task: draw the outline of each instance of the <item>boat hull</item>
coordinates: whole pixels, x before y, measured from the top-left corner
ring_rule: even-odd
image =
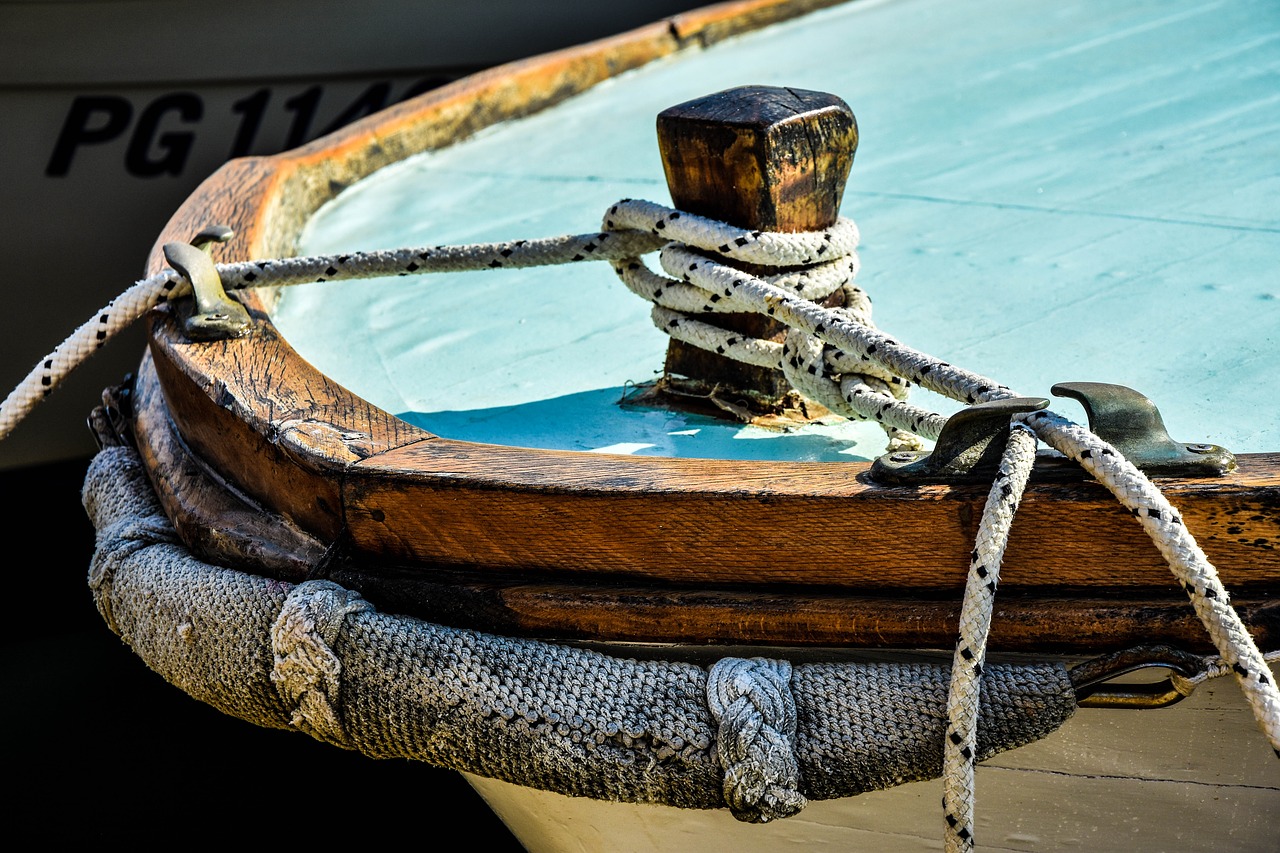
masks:
[[[1047,851],[1148,849],[1211,853],[1223,849],[1264,852],[1274,846],[1277,793],[1275,765],[1235,684],[1218,680],[1179,705],[1156,712],[1082,710],[1050,737],[984,761],[977,772],[978,848]],[[797,816],[766,825],[742,824],[723,811],[697,811],[576,799],[464,774],[530,853],[585,849],[634,853],[694,849],[710,851],[781,851],[823,849],[873,849],[887,853],[911,853],[940,846],[942,781],[916,782],[851,798],[812,802]],[[1197,733],[1195,747],[1170,748],[1163,732]],[[1149,719],[1157,713],[1161,721],[1156,734]]]

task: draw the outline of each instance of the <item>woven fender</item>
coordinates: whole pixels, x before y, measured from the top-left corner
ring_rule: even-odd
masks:
[[[757,666],[791,695],[767,703],[738,702],[753,691],[748,675],[730,695],[711,673],[752,669],[618,658],[590,650],[453,628],[380,612],[356,594],[325,580],[295,585],[199,562],[181,545],[159,507],[134,450],[113,446],[97,454],[85,478],[84,505],[99,534],[89,584],[105,622],[157,673],[195,698],[254,725],[298,731],[374,758],[401,757],[567,795],[700,809],[726,807],[726,775],[717,741],[723,730],[751,734],[754,715],[794,751],[781,762],[799,772],[760,771],[771,778],[770,797],[787,803],[786,811],[773,816],[765,803],[742,810],[741,819],[759,821],[795,812],[806,799],[838,798],[941,775],[949,668],[943,665],[884,663],[812,663]],[[1075,710],[1074,692],[1063,664],[988,666],[983,675],[977,751],[980,759],[1041,738],[1061,726]],[[794,785],[794,794],[779,793],[778,784]],[[708,701],[711,690],[730,700]]]

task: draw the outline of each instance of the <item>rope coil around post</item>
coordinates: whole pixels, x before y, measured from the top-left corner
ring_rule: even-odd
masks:
[[[1145,527],[1181,584],[1223,658],[1230,663],[1274,751],[1280,758],[1280,697],[1262,655],[1229,601],[1216,573],[1175,512],[1151,482],[1117,452],[1086,429],[1050,412],[1037,412],[1027,420],[1042,440],[1080,463],[1111,490]],[[870,327],[855,322],[838,310],[822,308],[774,285],[727,266],[705,259],[672,273],[739,306],[749,306],[841,350],[948,397],[969,403],[1017,396],[1010,388],[905,346]],[[710,227],[698,217],[674,217],[650,204],[621,203],[610,209],[606,221],[705,243]],[[891,427],[935,439],[944,420],[891,398],[885,400],[878,421]],[[759,264],[765,252],[755,253],[764,242],[756,233],[742,233],[717,245],[724,255],[738,250]],[[803,236],[801,254],[819,254],[818,247],[844,245],[842,241]],[[666,331],[688,321],[673,317],[663,326]],[[636,258],[614,266],[633,273]]]

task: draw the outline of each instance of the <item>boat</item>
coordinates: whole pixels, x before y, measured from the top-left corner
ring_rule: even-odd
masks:
[[[402,750],[463,772],[528,849],[706,849],[864,844],[888,850],[957,843],[938,804],[958,658],[957,621],[986,595],[981,663],[1016,686],[1049,683],[1031,716],[983,694],[1016,728],[974,770],[978,843],[1011,849],[1270,849],[1280,782],[1265,724],[1276,632],[1276,421],[1256,394],[1222,392],[1222,372],[1253,389],[1273,371],[1274,297],[1257,271],[1276,233],[1262,195],[1267,100],[1237,78],[1268,49],[1259,6],[1059,4],[1048,22],[995,1],[978,12],[929,2],[729,3],[464,79],[281,156],[231,161],[176,211],[148,260],[148,349],[133,380],[109,391],[92,417],[105,448],[87,478],[87,503],[105,540],[91,579],[105,620],[146,662],[194,696],[231,714],[385,758]],[[819,233],[819,249],[855,241],[829,210],[858,208],[863,264],[855,280],[876,297],[875,323],[847,321],[856,304],[809,307],[751,275],[731,274],[730,298],[756,299],[814,335],[841,335],[835,363],[889,349],[900,372],[859,372],[846,397],[875,402],[867,424],[834,417],[851,399],[760,392],[670,368],[684,354],[640,312],[616,314],[599,293],[646,288],[638,259],[686,228],[713,230],[722,214],[691,189],[713,164],[682,171],[678,154],[728,126],[744,139],[835,140],[856,164],[848,190],[837,166],[823,206],[805,169],[782,173],[807,185],[797,242]],[[901,714],[891,750],[855,773],[848,749],[814,743],[858,715],[840,691],[871,672],[902,696],[905,673],[930,685],[920,707],[879,697]],[[711,681],[777,693],[765,731],[791,744],[773,759],[743,758],[744,773],[774,773],[766,797],[727,786],[729,705],[712,699]],[[670,701],[684,731],[633,730],[605,713],[588,736],[562,714],[566,698]],[[373,626],[430,635],[453,650],[446,676],[411,671],[389,684]],[[207,615],[129,562],[142,535],[220,590]],[[885,38],[911,24],[944,33],[1000,21],[984,42],[927,40],[945,53],[926,65]],[[1049,436],[1110,436],[1100,452],[1067,445],[1011,462],[1011,419]],[[1137,459],[1160,496],[1117,502],[1100,455]],[[1190,581],[1151,531],[1171,525],[1193,533],[1213,570]],[[560,266],[514,279],[550,234],[582,234]],[[1011,520],[989,522],[993,480],[1029,476]],[[776,233],[777,220],[737,226],[719,254]],[[385,236],[386,210],[425,199],[407,233]],[[917,358],[900,340],[952,359],[992,364],[978,375]],[[924,764],[892,764],[923,717]],[[1055,153],[1107,131],[1124,142],[1060,160]],[[131,482],[153,503],[140,523],[119,510]],[[914,407],[949,387],[971,389],[936,414]],[[1084,408],[1089,431],[1047,413],[1069,400]],[[548,328],[586,343],[574,363],[549,341]],[[976,539],[996,549],[1000,585],[974,557]],[[573,258],[633,238],[610,265]],[[596,679],[577,693],[558,676],[580,665]],[[787,383],[803,383],[813,358],[796,349]],[[630,755],[629,767],[587,765],[590,752]],[[1164,183],[1195,163],[1197,195]],[[401,716],[363,718],[359,708],[398,701]],[[1196,45],[1196,74],[1152,58],[1186,55]],[[626,199],[639,189],[673,196],[673,206]],[[1162,677],[1134,685],[1113,678],[1154,667]],[[356,627],[375,638],[372,654],[354,656]],[[496,375],[517,392],[503,399],[482,381]],[[326,237],[330,212],[357,231]],[[600,327],[558,327],[569,310]],[[1236,618],[1225,641],[1205,621]],[[552,377],[577,373],[586,385],[559,387]],[[1080,89],[1037,87],[1078,75]],[[260,669],[240,673],[249,646]],[[532,351],[524,377],[509,363]],[[974,79],[975,93],[943,83]]]

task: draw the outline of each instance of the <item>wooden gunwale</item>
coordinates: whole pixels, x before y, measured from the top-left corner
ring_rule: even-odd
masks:
[[[270,551],[283,577],[294,577],[323,549],[340,542],[343,555],[367,564],[487,574],[506,590],[504,610],[488,620],[535,633],[562,631],[582,618],[583,601],[593,600],[596,613],[618,612],[595,629],[595,635],[640,633],[647,621],[680,622],[643,595],[623,594],[641,582],[666,584],[682,597],[682,614],[703,613],[681,636],[826,642],[850,633],[847,614],[822,616],[824,594],[847,605],[868,594],[867,615],[904,590],[918,596],[959,593],[987,487],[883,488],[866,480],[867,463],[783,463],[624,457],[480,445],[436,437],[380,410],[325,377],[300,358],[269,323],[269,298],[248,290],[241,294],[257,320],[252,334],[233,341],[194,343],[183,335],[175,306],[162,306],[150,315],[150,347],[138,379],[138,439],[168,514],[205,556],[241,565]],[[341,188],[413,153],[452,144],[485,126],[543,109],[610,77],[663,56],[832,4],[755,0],[710,7],[605,40],[494,69],[419,97],[286,155],[233,161],[214,174],[172,217],[148,259],[150,273],[167,266],[158,247],[216,222],[236,229],[235,239],[214,249],[217,260],[291,255],[302,223]],[[1017,517],[1002,578],[1002,589],[1038,597],[1039,627],[1015,642],[1031,647],[1065,628],[1056,618],[1073,611],[1078,625],[1101,612],[1084,598],[1074,610],[1061,600],[1063,590],[1093,590],[1101,600],[1129,601],[1129,617],[1148,605],[1133,596],[1169,589],[1168,608],[1189,611],[1164,562],[1143,531],[1100,485],[1032,484]],[[1242,456],[1238,471],[1217,480],[1159,481],[1230,589],[1254,598],[1263,613],[1280,576],[1280,453]],[[232,530],[210,518],[210,499],[174,487],[175,443],[246,506],[243,529]],[[697,604],[698,590],[757,585],[783,585],[788,604],[770,618],[742,614],[724,621],[719,608]],[[915,638],[950,635],[954,608],[948,601]],[[532,578],[561,580],[554,594],[529,583]],[[758,614],[770,610],[759,593],[746,593]],[[603,583],[619,587],[591,598],[585,588]],[[200,537],[212,524],[221,535]]]

